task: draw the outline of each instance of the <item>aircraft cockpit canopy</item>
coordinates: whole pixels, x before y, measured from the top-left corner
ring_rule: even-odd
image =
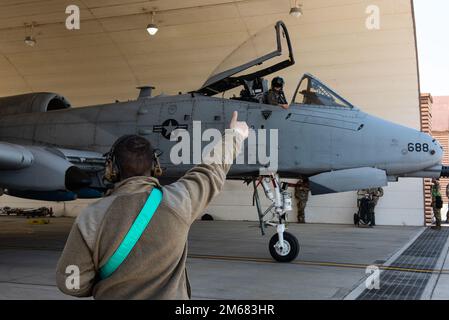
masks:
[[[320,81],[313,76],[309,74],[305,74],[301,80],[297,88],[296,93],[293,99],[293,103],[307,105],[328,106],[335,107],[354,108],[354,106]]]
[[[245,90],[250,94],[257,94],[261,90],[267,90],[267,86],[264,82],[263,77],[272,74],[290,66],[295,63],[292,51],[292,47],[286,26],[281,20],[274,26],[263,29],[251,37],[241,45],[228,56],[222,62],[213,72],[209,78],[197,92],[208,96],[212,96],[244,85]]]

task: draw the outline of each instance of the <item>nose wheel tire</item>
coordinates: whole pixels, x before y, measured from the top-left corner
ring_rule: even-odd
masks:
[[[279,242],[279,238],[278,234],[272,235],[274,236],[270,239],[269,246],[269,250],[271,255],[276,261],[281,262],[290,262],[294,260],[298,255],[300,250],[300,246],[297,238],[293,235],[287,232],[283,233],[284,240],[282,244]]]

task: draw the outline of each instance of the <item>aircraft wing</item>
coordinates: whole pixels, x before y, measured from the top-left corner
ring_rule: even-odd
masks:
[[[388,179],[385,171],[374,168],[355,168],[357,169],[340,170],[328,172],[316,175],[309,178],[312,195],[319,195],[343,192],[354,191],[371,188],[387,186],[388,182]]]
[[[35,199],[40,199],[36,194],[47,194],[50,192],[75,192],[98,184],[95,180],[96,173],[104,168],[104,160],[101,154],[87,151],[53,148],[55,147],[37,146],[28,146],[4,142],[0,142],[0,188],[4,189],[6,193],[14,196],[18,196]],[[42,200],[46,200],[45,196]]]

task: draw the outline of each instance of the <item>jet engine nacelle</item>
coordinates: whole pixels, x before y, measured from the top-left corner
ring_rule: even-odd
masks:
[[[28,191],[9,189],[7,190],[7,194],[11,196],[27,199],[30,199],[44,201],[51,201],[64,202],[71,201],[79,199],[96,199],[102,197],[103,195],[100,191],[90,188],[85,188],[87,189],[82,189],[76,192],[56,190],[57,191],[40,191],[26,190]]]
[[[354,169],[340,170],[323,173],[309,178],[312,195],[318,195],[336,193],[345,192],[376,187],[386,186],[388,182],[388,179],[385,171],[373,168],[356,168]]]
[[[71,106],[68,100],[64,97],[55,93],[41,92],[43,93],[32,93],[14,96],[4,97],[0,98],[0,116],[27,113],[45,112],[70,108]]]
[[[33,155],[29,150],[22,146],[3,142],[4,143],[0,143],[0,148],[2,151],[0,154],[0,167],[5,170],[13,170],[22,169],[27,167],[31,165],[34,159]]]
[[[45,191],[66,190],[78,190],[90,185],[91,181],[89,175],[69,162],[65,158],[58,150],[42,147],[35,147],[29,146],[26,150],[32,157],[32,161],[24,168],[16,170],[3,170],[0,175],[0,184],[4,189],[21,190]],[[2,161],[0,156],[0,162]]]

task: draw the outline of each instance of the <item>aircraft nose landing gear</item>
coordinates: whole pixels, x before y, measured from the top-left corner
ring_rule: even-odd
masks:
[[[278,262],[290,262],[294,260],[298,256],[300,248],[299,242],[295,236],[288,232],[284,232],[283,237],[283,242],[279,241],[279,235],[277,234],[273,235],[269,243],[269,248],[271,256]]]
[[[273,175],[271,176],[260,177],[257,181],[253,179],[254,193],[253,199],[257,208],[262,235],[265,235],[265,226],[271,226],[276,227],[277,233],[270,238],[269,247],[269,252],[274,259],[279,262],[291,262],[298,256],[300,248],[297,238],[291,233],[285,232],[286,226],[286,213],[292,210],[292,205],[291,194],[287,191],[289,184],[287,183],[280,183],[278,176]],[[262,210],[261,203],[257,189],[259,185],[262,185],[266,197],[271,201],[271,205],[264,211]],[[264,219],[268,213],[272,213],[272,219],[265,221]],[[274,193],[273,192],[270,185],[273,185]]]

